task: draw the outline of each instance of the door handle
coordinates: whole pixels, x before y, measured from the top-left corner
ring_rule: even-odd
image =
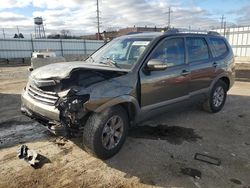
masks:
[[[183,76],[185,76],[191,73],[189,72],[191,71],[183,70],[181,74]]]

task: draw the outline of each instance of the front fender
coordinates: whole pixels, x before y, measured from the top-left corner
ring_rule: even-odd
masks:
[[[118,97],[117,97],[111,100],[110,100],[102,105],[95,109],[94,112],[100,112],[106,109],[119,104],[126,103],[132,103],[135,108],[135,112],[136,114],[134,115],[137,115],[140,109],[140,107],[136,98],[130,95],[123,95]]]

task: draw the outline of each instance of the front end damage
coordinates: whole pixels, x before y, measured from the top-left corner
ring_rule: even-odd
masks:
[[[84,103],[88,101],[90,96],[87,94],[81,95],[77,95],[77,92],[74,90],[70,90],[67,95],[59,99],[55,107],[59,110],[60,114],[59,116],[61,124],[56,126],[53,126],[52,129],[56,129],[57,128],[65,130],[66,133],[74,136],[78,134],[82,131],[84,125],[88,117],[89,111],[85,108]]]
[[[102,70],[92,70],[78,69],[71,72],[66,78],[56,78],[55,75],[46,79],[37,79],[34,74],[30,76],[29,81],[22,95],[22,106],[21,111],[26,115],[36,120],[47,127],[52,132],[57,135],[61,135],[76,136],[82,133],[85,124],[92,111],[86,107],[86,103],[92,102],[96,104],[96,101],[90,100],[91,88],[96,85],[120,76],[125,74],[124,72],[108,71]]]

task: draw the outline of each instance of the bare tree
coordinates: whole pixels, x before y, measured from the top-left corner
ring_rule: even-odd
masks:
[[[64,36],[70,36],[70,30],[68,30],[64,29],[60,31],[61,35]]]

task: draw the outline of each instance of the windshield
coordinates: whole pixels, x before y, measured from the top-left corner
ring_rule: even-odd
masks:
[[[92,55],[86,60],[93,63],[106,64],[106,65],[124,69],[131,69],[132,67],[142,54],[145,50],[149,43],[150,43],[151,39],[137,38],[132,38],[126,37],[128,38],[119,38],[115,39],[107,44]]]

